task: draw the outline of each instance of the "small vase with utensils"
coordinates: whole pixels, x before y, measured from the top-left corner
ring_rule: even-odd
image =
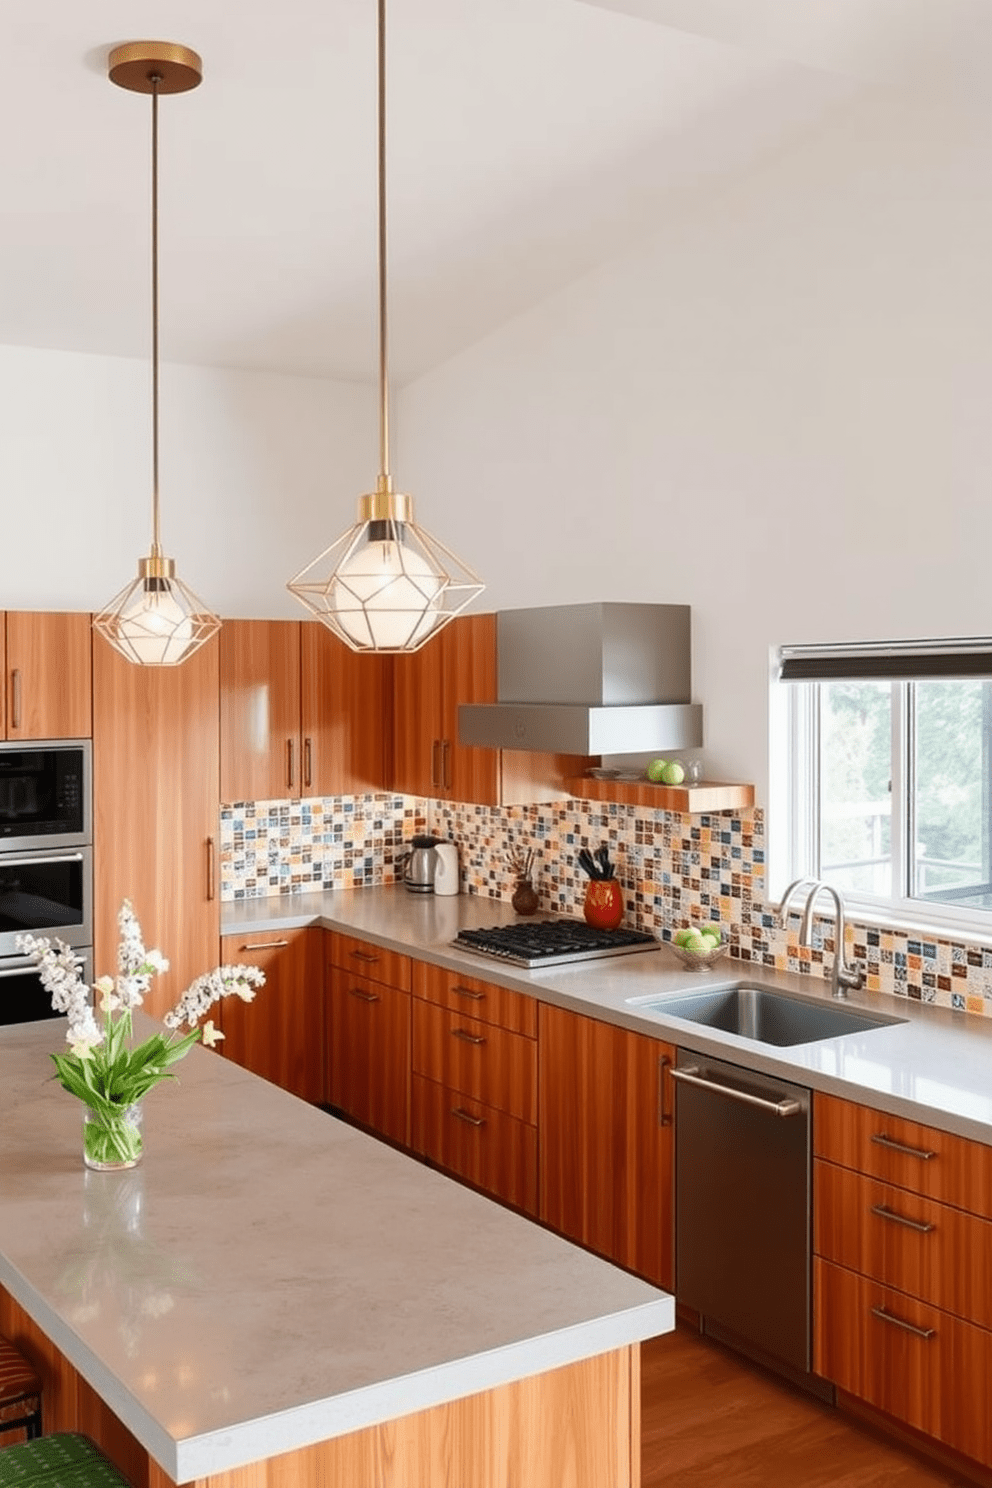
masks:
[[[534,887],[532,877],[532,866],[535,854],[533,848],[525,851],[516,851],[510,854],[508,860],[516,876],[517,880],[511,901],[514,911],[521,916],[528,916],[537,912],[539,903],[538,895]]]

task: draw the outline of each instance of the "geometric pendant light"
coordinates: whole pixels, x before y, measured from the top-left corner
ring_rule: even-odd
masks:
[[[385,0],[378,0],[378,159],[379,397],[380,466],[375,492],[359,497],[357,522],[289,582],[287,587],[309,610],[353,650],[398,653],[417,651],[485,589],[477,575],[413,520],[413,499],[394,490],[389,465],[389,421],[385,157]]]
[[[202,81],[202,61],[195,51],[176,44],[160,42],[134,42],[114,48],[109,55],[109,79],[122,88],[152,96],[152,540],[148,556],[139,560],[137,578],[125,587],[93,620],[94,628],[129,661],[143,666],[169,666],[181,663],[219,630],[221,623],[176,576],[174,560],[163,555],[160,538],[159,433],[158,162],[158,96],[191,90]]]

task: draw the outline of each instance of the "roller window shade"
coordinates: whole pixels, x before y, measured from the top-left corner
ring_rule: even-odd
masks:
[[[921,641],[854,643],[839,645],[788,645],[780,647],[778,679],[787,682],[866,680],[932,680],[962,678],[992,679],[992,638]]]

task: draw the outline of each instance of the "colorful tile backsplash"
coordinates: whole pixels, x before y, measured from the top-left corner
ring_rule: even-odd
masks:
[[[778,925],[766,900],[764,813],[759,809],[689,816],[620,804],[572,800],[561,804],[503,808],[456,804],[394,795],[371,795],[295,801],[260,801],[221,808],[221,898],[228,901],[318,889],[371,886],[396,882],[398,857],[413,834],[428,830],[459,845],[463,891],[509,901],[516,881],[510,858],[522,850],[535,849],[533,876],[541,913],[580,915],[587,881],[575,861],[579,848],[607,843],[625,896],[627,921],[667,939],[682,925],[704,919],[719,921],[731,938],[731,955],[749,963],[821,976],[834,957],[829,921],[815,924],[812,948],[798,945],[798,918],[792,917],[787,931]],[[992,1016],[992,950],[945,938],[860,925],[848,926],[848,952],[864,964],[869,989]]]

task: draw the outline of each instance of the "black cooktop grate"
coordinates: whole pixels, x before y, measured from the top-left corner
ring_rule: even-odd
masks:
[[[525,967],[546,966],[656,949],[660,943],[651,933],[630,929],[604,930],[595,928],[580,920],[558,919],[460,930],[454,943],[458,948],[494,957]]]

